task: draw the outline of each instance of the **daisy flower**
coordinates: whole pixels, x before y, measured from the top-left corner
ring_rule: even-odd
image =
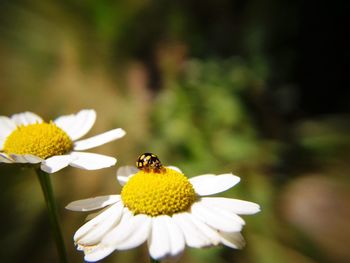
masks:
[[[78,140],[86,134],[92,127],[96,119],[96,111],[91,110],[81,110],[76,114],[61,116],[53,121],[47,122],[43,121],[41,117],[31,112],[26,112],[15,114],[9,118],[5,116],[0,116],[0,162],[11,163],[25,163],[34,164],[41,163],[41,170],[49,173],[53,173],[69,165],[75,167],[90,170],[98,169],[108,167],[113,165],[117,162],[115,158],[95,153],[81,152],[120,138],[125,135],[125,131],[120,128],[111,130],[87,139],[82,140]]]
[[[93,262],[103,259],[114,251],[131,249],[147,242],[150,256],[155,260],[178,257],[184,250],[186,245],[190,247],[199,248],[214,246],[221,244],[232,248],[239,249],[243,247],[245,242],[240,232],[245,223],[239,215],[255,214],[260,211],[259,205],[251,202],[235,199],[219,197],[206,197],[224,191],[239,183],[240,178],[230,173],[217,175],[211,174],[200,175],[189,179],[177,168],[173,166],[166,167],[161,165],[158,158],[152,154],[143,154],[138,160],[136,166],[140,169],[130,166],[125,166],[118,169],[116,178],[123,187],[120,195],[111,195],[79,200],[68,204],[67,209],[75,211],[90,211],[103,208],[102,212],[88,216],[89,221],[76,231],[74,238],[77,249],[84,252],[86,261]]]

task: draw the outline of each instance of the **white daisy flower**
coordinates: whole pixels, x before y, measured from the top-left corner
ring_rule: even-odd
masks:
[[[31,112],[25,112],[13,115],[12,117],[0,116],[0,162],[11,163],[24,163],[35,164],[40,163],[42,170],[48,173],[53,173],[69,165],[75,167],[90,170],[98,169],[113,166],[116,162],[115,158],[95,153],[81,152],[120,138],[125,135],[125,131],[120,128],[111,130],[87,139],[82,140],[78,140],[86,134],[92,127],[96,119],[96,111],[91,110],[82,110],[76,114],[62,116],[53,121],[47,122],[43,121],[41,117]]]
[[[260,211],[259,205],[251,202],[229,198],[215,197],[205,197],[227,190],[239,182],[240,178],[230,173],[217,175],[211,174],[200,175],[189,179],[176,167],[170,167],[153,168],[138,162],[139,170],[134,167],[126,166],[119,168],[117,172],[117,179],[123,187],[121,194],[96,197],[72,202],[65,208],[75,211],[90,211],[105,208],[102,212],[88,216],[89,221],[77,230],[74,236],[74,240],[78,250],[82,250],[85,255],[84,260],[91,262],[101,260],[116,250],[125,250],[137,247],[147,241],[150,256],[156,260],[177,257],[184,251],[186,245],[190,247],[200,248],[214,246],[222,244],[232,248],[239,249],[243,247],[245,242],[240,232],[245,222],[239,215],[255,214]]]

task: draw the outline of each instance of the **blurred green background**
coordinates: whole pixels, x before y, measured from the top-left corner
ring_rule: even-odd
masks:
[[[349,54],[347,1],[324,2],[275,0],[159,1],[152,0],[96,1],[51,0],[39,1],[1,0],[0,5],[0,115],[9,115],[27,110],[35,112],[49,120],[61,115],[74,113],[86,107],[97,110],[97,121],[89,136],[117,127],[123,127],[128,133],[125,138],[92,151],[117,156],[119,165],[133,164],[139,154],[146,151],[157,153],[163,163],[179,166],[189,177],[210,172],[217,173],[232,172],[243,178],[239,186],[226,192],[225,196],[254,201],[261,205],[262,213],[245,217],[247,224],[243,232],[248,244],[241,252],[222,247],[203,250],[187,249],[180,262],[259,263],[302,262],[350,262],[350,182],[349,178],[350,156],[349,90],[345,78]],[[0,163],[0,250],[1,262],[58,262],[39,183],[31,170]],[[85,214],[65,210],[64,206],[71,201],[99,195],[119,193],[120,187],[115,179],[116,167],[95,171],[84,171],[68,167],[52,176],[70,262],[83,262],[83,254],[75,250],[72,238],[74,231],[84,222]],[[144,246],[130,251],[115,253],[102,262],[148,262],[147,250]]]

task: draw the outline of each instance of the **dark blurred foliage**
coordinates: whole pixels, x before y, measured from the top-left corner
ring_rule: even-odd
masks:
[[[157,153],[163,162],[181,167],[188,176],[211,172],[216,173],[231,171],[242,178],[241,185],[223,194],[228,197],[251,200],[262,205],[262,213],[248,218],[244,233],[248,245],[242,252],[220,247],[204,250],[188,249],[181,262],[306,262],[349,262],[350,197],[349,162],[350,139],[349,106],[350,95],[346,79],[349,57],[349,5],[347,1],[326,2],[274,0],[165,1],[161,0],[101,1],[39,1],[1,0],[0,5],[0,99],[1,115],[9,115],[26,110],[34,111],[48,120],[63,114],[69,114],[84,108],[95,108],[98,114],[97,122],[91,134],[122,126],[128,133],[124,139],[96,149],[97,152],[118,156],[118,165],[133,164],[139,152],[150,151]],[[0,247],[1,262],[58,262],[38,182],[31,170],[0,163],[1,194]],[[52,176],[67,247],[71,262],[82,262],[82,255],[73,248],[72,235],[83,222],[84,215],[64,210],[65,204],[73,200],[119,192],[120,188],[115,181],[115,167],[91,172],[68,168]],[[146,247],[130,251],[114,253],[103,262],[148,262]]]

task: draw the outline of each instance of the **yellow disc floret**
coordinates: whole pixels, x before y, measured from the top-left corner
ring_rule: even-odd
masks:
[[[151,216],[166,215],[171,215],[175,213],[185,211],[192,205],[196,198],[196,195],[192,185],[184,175],[172,169],[163,167],[165,168],[161,172],[145,171],[142,170],[129,179],[127,183],[123,188],[121,194],[122,201],[126,207],[135,214],[146,214]]]
[[[4,144],[3,151],[9,154],[13,153],[16,154],[31,154],[39,157],[43,159],[56,155],[61,155],[66,153],[70,151],[73,147],[73,143],[67,133],[57,126],[54,122],[47,123],[43,122],[24,126],[18,126],[7,138]]]

